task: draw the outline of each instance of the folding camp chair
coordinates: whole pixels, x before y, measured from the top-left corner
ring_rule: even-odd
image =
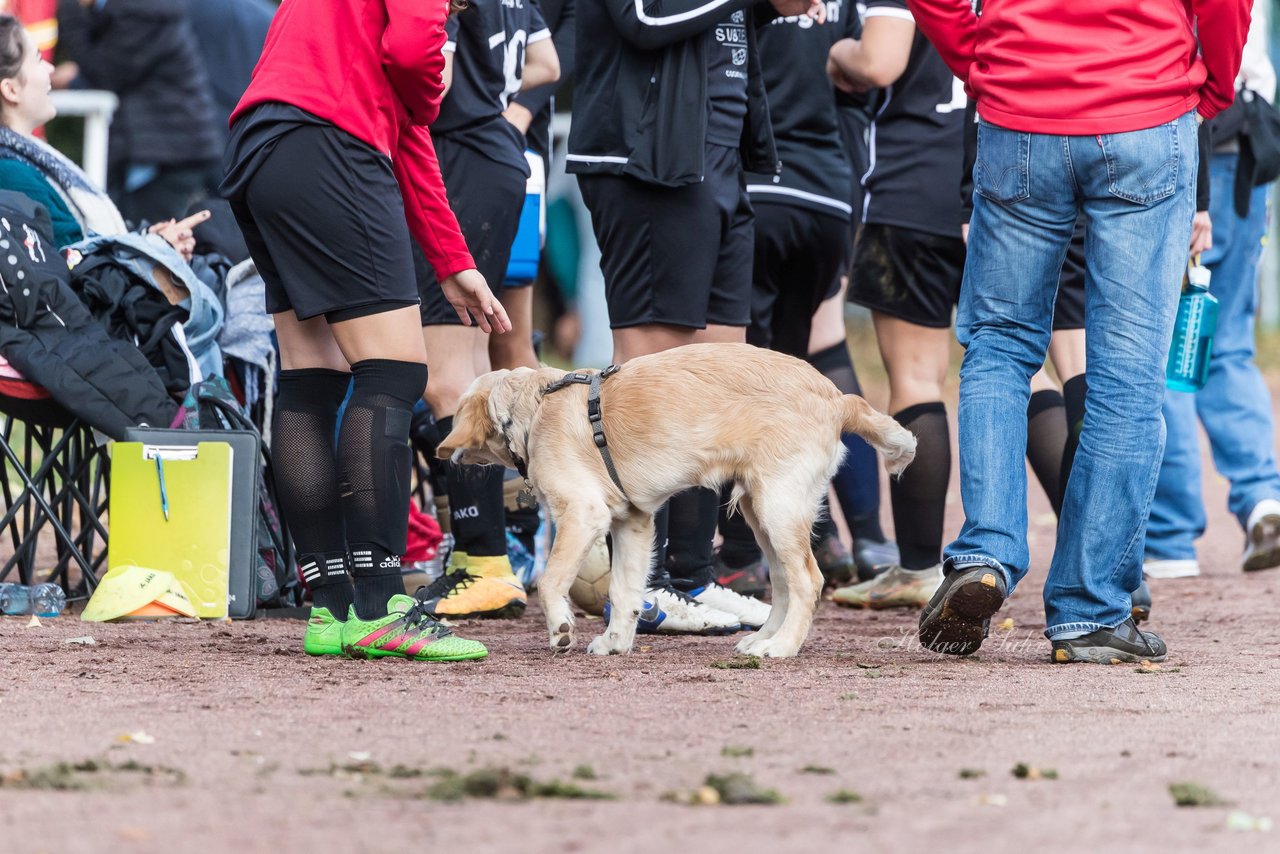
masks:
[[[54,401],[44,389],[25,379],[0,356],[0,515],[0,581],[20,581],[27,584],[48,581],[60,583],[72,599],[91,595],[106,561],[108,531],[101,519],[107,508],[109,463],[106,445],[93,431]],[[52,538],[52,571],[47,576],[39,572],[51,560],[46,547]],[[17,578],[10,577],[16,567]]]

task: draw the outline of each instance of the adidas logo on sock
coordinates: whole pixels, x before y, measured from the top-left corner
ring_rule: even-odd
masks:
[[[401,558],[397,555],[389,555],[381,562],[380,567],[384,569],[399,569],[401,566]]]

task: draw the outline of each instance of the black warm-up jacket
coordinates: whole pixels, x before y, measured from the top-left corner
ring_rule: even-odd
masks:
[[[745,171],[775,174],[780,168],[773,139],[754,29],[777,15],[769,4],[746,0],[577,0],[577,67],[567,165],[570,173],[624,175],[655,185],[678,187],[702,181],[707,123],[707,31],[737,11],[746,10],[748,55],[748,107],[740,151]]]

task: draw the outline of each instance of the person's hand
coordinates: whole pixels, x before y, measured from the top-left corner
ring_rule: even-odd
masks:
[[[511,323],[503,306],[494,296],[484,278],[475,268],[459,272],[443,280],[440,285],[446,299],[453,307],[464,325],[469,326],[475,321],[484,332],[506,333],[511,330]]]
[[[56,65],[51,74],[51,85],[54,90],[68,89],[70,86],[80,74],[80,70],[77,63],[69,61],[65,61]]]
[[[962,242],[967,246],[970,230],[970,224],[966,222],[961,225]]]
[[[1199,211],[1194,214],[1190,244],[1190,255],[1195,256],[1212,248],[1212,224],[1209,211]]]
[[[826,7],[823,0],[770,0],[772,6],[782,17],[792,17],[805,16],[810,18],[819,25],[826,22]]]
[[[533,119],[533,114],[524,106],[515,102],[511,102],[503,112],[504,118],[516,128],[522,135],[526,135]]]
[[[830,48],[826,65],[826,73],[836,88],[847,93],[864,93],[870,91],[871,87],[846,75],[837,60],[837,55],[851,48],[854,40],[846,39],[837,42]]]
[[[172,220],[154,224],[148,229],[149,233],[158,235],[171,245],[188,263],[192,260],[195,244],[193,231],[194,227],[208,220],[212,214],[209,210],[204,210],[178,221]]]

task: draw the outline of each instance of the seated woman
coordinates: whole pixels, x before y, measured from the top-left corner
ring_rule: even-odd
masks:
[[[61,248],[93,235],[113,235],[129,231],[124,219],[106,193],[95,187],[75,163],[34,135],[35,130],[55,117],[57,111],[49,95],[52,66],[42,59],[33,39],[14,16],[0,14],[0,187],[20,192],[45,206],[51,216],[57,245]],[[160,236],[190,262],[195,244],[192,228],[209,217],[207,210],[180,221],[171,220],[149,226],[148,232]]]

